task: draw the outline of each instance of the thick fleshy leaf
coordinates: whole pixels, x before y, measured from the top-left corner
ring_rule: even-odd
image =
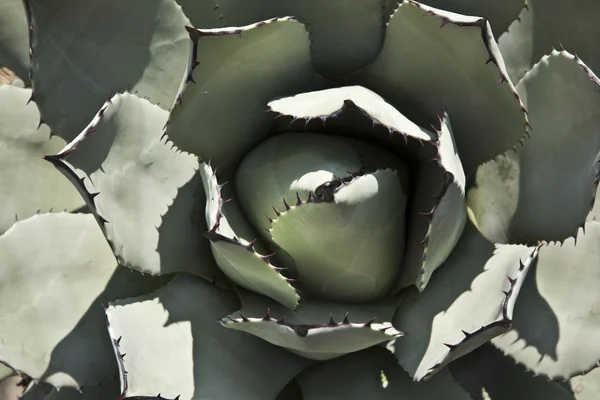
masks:
[[[567,378],[592,369],[600,358],[600,343],[597,339],[600,319],[596,309],[600,303],[600,293],[597,289],[600,281],[600,271],[597,267],[600,263],[600,222],[587,222],[584,230],[580,230],[576,238],[568,238],[562,245],[551,244],[540,249],[538,263],[523,287],[515,310],[513,329],[506,334],[493,340],[493,344],[537,374],[545,375],[551,378]]]
[[[200,177],[197,172],[199,164],[195,156],[177,151],[162,135],[162,128],[168,116],[168,112],[145,100],[127,93],[116,95],[104,105],[84,130],[56,156],[49,159],[79,187],[94,213],[99,216],[101,224],[117,258],[121,264],[150,274],[163,274],[179,271],[187,271],[198,274],[210,280],[215,277],[216,269],[207,241],[203,236],[206,226],[201,211],[205,204],[205,198]],[[71,164],[83,170],[91,179],[82,182],[77,178]]]
[[[425,113],[432,122],[437,113],[446,108],[452,120],[456,142],[465,172],[469,173],[481,163],[515,146],[526,133],[527,118],[520,100],[512,84],[506,75],[505,67],[488,23],[482,18],[465,16],[439,10],[411,1],[405,1],[398,7],[387,26],[385,41],[380,55],[358,80],[387,99],[399,109]]]
[[[28,25],[22,0],[3,0],[0,4],[0,68],[4,66],[15,72],[18,77],[25,82],[29,83],[29,40]]]
[[[185,70],[188,39],[184,28],[189,22],[174,0],[129,0],[126,4],[118,0],[102,0],[94,3],[94,7],[76,0],[25,0],[32,33],[32,59],[33,100],[38,104],[43,119],[56,134],[70,141],[85,127],[105,101],[114,93],[128,88],[166,109],[171,106],[179,86],[181,73]]]
[[[46,387],[32,383],[21,400],[110,400],[117,399],[120,393],[118,376],[78,390],[71,388],[61,388],[60,390],[50,387]]]
[[[395,343],[395,352],[400,364],[417,382],[427,379],[448,363],[468,353],[489,340],[507,331],[511,327],[513,309],[519,290],[530,267],[535,260],[538,249],[512,245],[491,245],[469,222],[458,244],[446,262],[432,278],[425,290],[419,294],[416,290],[407,293],[394,318],[393,327],[410,334]]]
[[[123,397],[162,395],[170,400],[178,396],[182,400],[194,400],[218,398],[233,399],[243,392],[246,399],[261,399],[272,398],[297,374],[309,365],[308,361],[277,348],[249,335],[224,329],[213,321],[239,308],[238,298],[231,292],[225,291],[198,278],[181,274],[166,286],[147,296],[114,302],[106,311],[110,323],[109,329],[121,371],[121,387]]]
[[[408,175],[389,168],[359,175],[340,178],[344,183],[332,193],[333,197],[330,201],[318,199],[319,185],[314,195],[283,210],[274,218],[269,231],[273,242],[284,250],[293,260],[296,273],[306,290],[322,298],[352,302],[368,302],[382,297],[388,292],[398,274],[405,247],[405,209],[408,195]]]
[[[397,363],[393,356],[384,349],[375,347],[310,367],[297,377],[303,392],[304,400],[334,400],[357,399],[386,400],[430,400],[434,399],[455,400],[471,400],[468,395],[452,378],[448,371],[444,371],[432,378],[430,382],[420,385],[415,385],[407,374]]]
[[[595,40],[600,34],[600,27],[597,22],[597,17],[600,13],[600,3],[594,0],[527,0],[527,7],[522,10],[518,20],[511,25],[508,32],[499,37],[498,44],[506,63],[509,75],[515,84],[546,54],[553,48],[558,48],[562,46],[567,49],[576,51],[581,59],[596,72],[600,71],[600,57]]]
[[[228,179],[237,161],[256,144],[268,136],[273,124],[272,117],[265,112],[268,102],[274,98],[316,88],[318,78],[311,66],[308,35],[303,25],[289,18],[281,18],[261,22],[248,26],[219,29],[188,29],[191,40],[188,68],[166,129],[167,135],[179,148],[212,161]]]
[[[478,227],[487,238],[495,242],[508,243],[534,242],[539,240],[560,241],[574,235],[586,219],[594,202],[600,169],[600,138],[597,127],[600,122],[600,82],[582,61],[566,52],[553,51],[551,55],[544,57],[521,81],[517,87],[530,114],[530,119],[534,128],[529,139],[515,152],[508,152],[492,161],[481,166],[475,174],[475,186],[468,192],[468,202]]]
[[[294,287],[289,284],[288,279],[281,275],[278,268],[270,263],[270,255],[259,253],[255,247],[257,237],[251,238],[252,230],[240,215],[235,203],[230,201],[227,205],[222,195],[222,186],[217,182],[217,178],[210,165],[203,163],[200,168],[200,173],[203,182],[207,200],[205,211],[205,216],[207,224],[210,230],[204,234],[209,240],[215,260],[220,269],[233,281],[239,286],[270,297],[293,309],[297,307],[300,298]]]
[[[224,327],[249,333],[277,346],[283,347],[294,353],[310,359],[319,360],[327,360],[393,340],[405,335],[392,327],[390,322],[399,302],[399,298],[391,298],[363,304],[347,304],[310,298],[296,311],[292,312],[274,301],[263,296],[242,292],[240,296],[242,301],[242,308],[239,312],[230,315],[220,321]]]
[[[488,19],[495,37],[497,37],[502,33],[507,31],[509,26],[518,16],[525,5],[526,0],[511,0],[499,2],[495,0],[423,0],[424,4],[456,13],[467,15],[484,17]]]
[[[400,288],[415,284],[421,291],[425,288],[433,272],[440,267],[454,248],[460,237],[466,222],[465,187],[466,178],[455,144],[448,115],[444,113],[444,117],[439,120],[440,128],[436,130],[438,138],[436,143],[437,153],[433,159],[418,166],[415,189],[412,195],[412,213],[409,228],[406,256],[401,271]]]
[[[550,382],[542,377],[536,376],[515,363],[511,358],[505,356],[490,344],[486,344],[451,364],[449,368],[454,378],[471,396],[475,400],[509,400],[524,399],[565,400],[575,400],[580,398],[575,396],[566,388],[558,382]]]
[[[405,209],[409,193],[408,167],[399,157],[369,144],[347,138],[307,133],[286,133],[272,137],[250,152],[240,164],[235,179],[237,195],[243,208],[254,226],[264,229],[266,238],[275,248],[283,250],[290,260],[283,265],[293,264],[295,275],[309,292],[323,298],[352,302],[362,302],[374,300],[386,294],[398,273],[404,251]]]
[[[406,138],[412,138],[422,141],[430,141],[435,137],[432,133],[420,127],[403,115],[376,93],[361,86],[346,86],[335,88],[298,94],[293,96],[275,100],[268,103],[269,109],[280,116],[289,116],[296,120],[304,120],[305,125],[314,119],[321,119],[325,124],[327,119],[336,117],[343,113],[347,107],[353,107],[361,111],[364,115],[372,120],[373,125],[381,125],[387,128],[390,134],[401,135]]]
[[[220,28],[230,26],[241,26],[272,18],[293,15],[305,24],[310,34],[311,52],[314,67],[322,74],[332,77],[342,77],[366,65],[375,59],[381,48],[384,28],[384,16],[381,0],[332,0],[324,2],[319,0],[305,0],[301,1],[291,0],[255,0],[250,3],[244,0],[221,0],[215,4],[208,2],[188,0],[178,0],[195,27],[200,28]]]
[[[26,104],[32,90],[6,85],[0,85],[0,205],[0,234],[4,233],[16,220],[25,219],[39,212],[74,210],[86,205],[77,192],[65,178],[49,164],[42,159],[43,155],[52,154],[60,150],[66,144],[62,139],[51,135],[47,126],[40,123],[39,113],[34,103]]]
[[[26,220],[15,223],[0,239],[0,257],[3,261],[3,267],[0,271],[1,298],[0,305],[0,329],[3,333],[0,343],[0,353],[3,361],[34,378],[43,380],[57,386],[79,386],[96,382],[101,379],[104,365],[98,359],[90,363],[97,351],[102,350],[102,330],[97,335],[89,334],[87,340],[81,340],[62,352],[60,358],[55,354],[61,341],[80,323],[89,306],[104,290],[117,266],[116,261],[92,215],[57,213],[36,215]]]
[[[275,117],[275,133],[305,132],[348,137],[371,143],[398,155],[406,162],[417,164],[430,159],[436,154],[435,147],[427,144],[433,144],[437,137],[432,129],[424,129],[406,117],[378,94],[362,86],[345,86],[302,93],[268,102],[269,110]]]

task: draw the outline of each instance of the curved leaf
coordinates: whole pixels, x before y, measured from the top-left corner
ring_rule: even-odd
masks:
[[[42,387],[42,385],[36,385],[32,383],[24,395],[21,400],[108,400],[117,399],[120,393],[118,379],[115,377],[78,390],[71,388],[62,388],[59,390],[51,388]]]
[[[222,195],[222,185],[218,184],[216,176],[210,165],[202,163],[200,172],[204,186],[207,200],[205,211],[206,224],[211,228],[205,234],[209,240],[215,260],[221,271],[239,286],[270,297],[293,309],[297,307],[300,298],[294,287],[289,284],[288,279],[281,275],[278,268],[270,263],[270,255],[260,254],[255,248],[257,238],[249,239],[252,230],[244,219],[239,214],[235,203],[230,202],[228,206],[224,204],[230,199],[224,199]]]
[[[384,18],[381,0],[330,0],[325,2],[317,0],[280,0],[276,1],[266,0],[254,0],[250,3],[243,0],[220,0],[215,4],[201,1],[185,0],[178,0],[196,28],[220,28],[230,26],[241,26],[272,18],[293,15],[306,26],[310,34],[312,62],[316,70],[325,76],[342,77],[366,65],[375,59],[381,48],[384,28]]]
[[[54,353],[62,339],[80,324],[90,305],[103,291],[118,266],[92,215],[56,213],[36,215],[26,220],[15,223],[0,239],[0,257],[3,261],[3,267],[0,271],[0,329],[3,333],[0,343],[0,352],[3,362],[37,379],[43,380],[55,386],[79,386],[94,383],[104,378],[108,367],[98,353],[110,351],[109,342],[103,342],[103,331],[88,331],[87,335],[74,342],[57,357]],[[81,358],[80,353],[89,355]]]
[[[600,138],[597,127],[600,122],[600,82],[582,61],[568,53],[555,51],[541,60],[521,81],[517,87],[526,104],[534,130],[522,148],[513,153],[509,152],[480,167],[475,174],[475,186],[468,192],[468,202],[478,227],[487,238],[495,242],[510,243],[533,242],[540,240],[554,240],[561,241],[575,234],[585,221],[594,202],[600,169]]]
[[[290,259],[283,267],[293,266],[296,275],[308,291],[322,298],[353,302],[371,301],[385,295],[397,274],[403,256],[405,223],[404,218],[409,189],[408,168],[402,159],[367,143],[346,138],[306,133],[288,133],[274,136],[250,152],[241,163],[235,178],[237,194],[246,213],[255,226],[266,230],[265,238],[277,248],[281,248]]]
[[[506,334],[493,340],[493,344],[535,373],[553,378],[567,378],[592,369],[600,358],[600,344],[597,340],[598,327],[600,320],[596,308],[600,301],[600,293],[597,289],[600,278],[600,271],[597,267],[600,262],[600,222],[587,222],[584,231],[580,230],[576,238],[568,238],[562,245],[551,244],[540,249],[537,268],[533,271],[523,287],[515,310],[513,329]]]
[[[434,136],[431,132],[420,127],[403,115],[376,93],[361,86],[346,86],[336,88],[297,94],[293,96],[274,100],[268,103],[269,110],[281,116],[289,116],[296,120],[302,119],[306,124],[315,119],[320,119],[325,124],[328,119],[337,117],[344,112],[346,108],[352,107],[357,109],[372,121],[373,125],[380,125],[386,128],[390,135],[402,135],[406,141],[411,138],[421,141],[431,141]]]
[[[188,271],[212,280],[217,270],[207,243],[203,236],[206,226],[200,210],[206,205],[196,157],[178,151],[162,135],[162,128],[167,118],[167,112],[147,101],[126,93],[116,95],[104,105],[84,130],[55,157],[50,160],[65,174],[72,177],[74,172],[69,165],[82,169],[89,177],[88,181],[74,180],[99,220],[117,258],[122,265],[150,274],[165,274],[178,271]]]
[[[300,384],[305,400],[334,400],[357,399],[388,400],[429,400],[434,399],[457,400],[471,400],[468,395],[452,378],[448,371],[443,371],[434,377],[427,384],[415,385],[406,372],[402,370],[392,355],[383,348],[372,348],[313,366],[300,374],[297,379]]]
[[[600,27],[597,22],[597,17],[600,12],[600,3],[594,0],[527,0],[527,7],[520,14],[520,20],[514,22],[507,33],[500,36],[498,43],[506,64],[509,75],[516,84],[531,68],[537,62],[554,47],[558,49],[563,46],[571,51],[576,51],[580,58],[594,71],[600,71],[600,54],[597,49],[596,39],[600,34]]]
[[[419,163],[428,160],[436,154],[435,147],[427,144],[433,144],[437,137],[433,130],[425,129],[413,122],[375,92],[362,86],[345,86],[302,93],[273,100],[268,103],[269,110],[275,119],[274,133],[303,132],[348,137],[375,144],[399,156],[408,163]]]
[[[473,352],[452,363],[449,368],[455,380],[471,395],[474,400],[504,400],[527,399],[562,400],[572,400],[579,399],[567,390],[564,386],[557,382],[550,382],[542,377],[536,376],[517,364],[510,358],[505,356],[490,344],[485,344]]]
[[[404,1],[395,12],[387,26],[386,36],[381,54],[358,79],[365,82],[366,86],[385,97],[400,110],[424,112],[432,122],[435,115],[444,108],[452,118],[455,139],[465,172],[469,173],[481,163],[513,147],[525,135],[527,119],[521,102],[512,84],[506,75],[505,67],[488,23],[482,18],[464,16],[435,9],[413,1]]]
[[[22,0],[3,0],[0,4],[0,67],[4,66],[15,72],[18,77],[29,85],[29,40],[28,25]]]
[[[190,52],[188,66],[178,97],[178,101],[173,107],[165,133],[181,149],[203,157],[221,168],[221,173],[228,178],[236,164],[245,153],[268,135],[273,124],[272,118],[265,113],[267,102],[274,98],[316,88],[318,78],[310,64],[310,57],[308,35],[303,25],[289,18],[282,18],[263,21],[248,26],[217,29],[188,29],[190,37]]]
[[[436,132],[438,137],[436,143],[436,155],[428,162],[420,164],[417,170],[416,184],[412,199],[412,214],[408,227],[407,251],[401,270],[401,278],[398,283],[402,288],[413,284],[423,291],[435,269],[440,267],[454,248],[460,237],[466,222],[465,187],[465,174],[456,147],[448,116],[444,113],[444,117],[439,119],[440,127]]]
[[[508,30],[510,24],[516,19],[528,0],[512,0],[499,2],[495,0],[425,0],[421,3],[434,7],[461,14],[475,16],[485,17],[489,22],[495,37]]]
[[[285,386],[287,382],[307,366],[310,362],[281,350],[249,335],[224,329],[213,321],[218,318],[238,308],[238,299],[233,293],[222,290],[200,279],[182,273],[166,286],[147,296],[114,302],[106,311],[110,323],[109,330],[120,366],[122,397],[147,396],[151,398],[159,394],[170,399],[192,400],[226,398],[233,399],[244,393],[244,398],[261,400],[274,397]]]
[[[187,49],[187,36],[183,26],[190,23],[174,0],[130,0],[125,3],[117,0],[99,0],[92,5],[75,0],[24,0],[32,30],[32,61],[33,99],[38,105],[43,119],[54,132],[68,141],[72,140],[88,123],[104,102],[113,94],[126,88],[166,108],[171,106],[180,82],[180,75],[185,69]]]
[[[453,252],[440,269],[433,276],[426,289],[421,294],[415,290],[407,293],[394,318],[393,327],[410,334],[395,343],[395,352],[400,364],[417,381],[426,380],[450,362],[468,353],[494,337],[506,332],[511,327],[513,308],[521,286],[530,267],[535,260],[538,250],[516,245],[491,245],[471,224],[467,224],[462,236]]]
[[[364,304],[347,304],[310,298],[297,310],[293,312],[265,297],[243,292],[240,295],[242,302],[242,309],[238,312],[221,319],[220,323],[225,327],[254,335],[268,342],[309,359],[326,360],[334,358],[398,338],[405,335],[393,328],[390,322],[400,298],[390,298]]]
[[[38,110],[34,104],[26,104],[32,90],[6,85],[0,85],[0,205],[0,234],[4,233],[16,220],[25,219],[39,212],[74,210],[85,205],[77,192],[63,176],[42,159],[43,155],[52,154],[60,150],[66,144],[62,139],[51,135],[47,125],[41,125]]]

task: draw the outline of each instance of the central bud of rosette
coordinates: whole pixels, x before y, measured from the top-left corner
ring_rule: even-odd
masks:
[[[283,267],[288,267],[305,291],[322,298],[350,302],[365,302],[377,299],[387,294],[397,277],[403,258],[405,243],[405,215],[409,184],[407,165],[397,156],[368,143],[344,137],[310,133],[286,133],[271,137],[249,153],[240,164],[235,179],[238,198],[248,217],[264,238],[272,244]]]

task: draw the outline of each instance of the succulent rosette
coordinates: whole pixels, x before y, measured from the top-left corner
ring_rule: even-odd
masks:
[[[600,55],[588,42],[597,29],[588,19],[598,7],[589,0],[576,11],[562,1],[509,1],[501,7],[490,2],[361,0],[357,1],[199,2],[166,0],[106,2],[96,6],[74,1],[9,0],[0,7],[0,60],[24,87],[0,83],[0,260],[0,377],[21,376],[25,399],[214,399],[327,398],[432,399],[517,398],[584,399],[580,394],[595,396],[595,368],[600,357],[598,303],[600,226],[595,202],[600,164],[600,82],[592,70]],[[565,39],[551,51],[557,35],[543,23],[567,19],[558,33]],[[571,387],[541,380],[532,375],[571,382]]]

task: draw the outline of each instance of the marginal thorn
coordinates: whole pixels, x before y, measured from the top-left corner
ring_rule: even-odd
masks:
[[[342,324],[346,325],[350,324],[350,322],[348,318],[349,313],[347,312],[346,311],[344,318],[342,322]]]
[[[372,323],[378,318],[376,317],[375,317],[370,320],[370,321],[367,322],[362,326],[370,328]]]
[[[270,308],[267,308],[266,315],[263,317],[263,321],[271,321],[270,310]]]
[[[249,322],[249,319],[245,316],[239,311],[238,312],[238,313],[240,317],[243,321],[244,322]]]
[[[333,313],[330,313],[329,318],[328,325],[331,326],[335,326],[337,325],[334,320],[332,314]]]

